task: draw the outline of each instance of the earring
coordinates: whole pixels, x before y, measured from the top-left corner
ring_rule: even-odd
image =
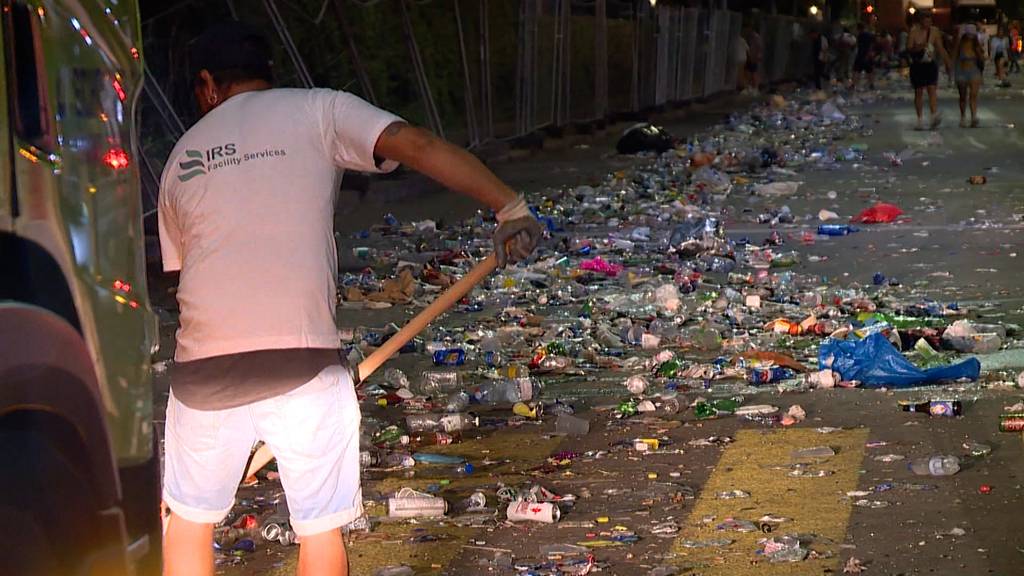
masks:
[[[219,97],[217,93],[213,93],[208,96],[208,102],[212,105],[216,105],[218,101]]]

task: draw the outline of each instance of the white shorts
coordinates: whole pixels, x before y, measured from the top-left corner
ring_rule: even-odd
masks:
[[[341,366],[329,366],[309,382],[290,392],[273,398],[226,410],[202,411],[188,408],[170,395],[166,419],[163,497],[169,508],[184,519],[197,523],[220,523],[229,513],[252,448],[257,440],[263,440],[276,456],[294,531],[300,536],[317,534],[349,524],[363,514],[360,484],[359,443],[360,409],[349,371]]]

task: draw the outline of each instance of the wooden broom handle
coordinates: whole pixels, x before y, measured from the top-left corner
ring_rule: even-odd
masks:
[[[459,301],[487,276],[497,268],[497,257],[493,253],[478,263],[458,281],[441,294],[429,305],[361,362],[353,375],[356,383],[361,383],[418,334],[429,324]]]
[[[497,268],[497,257],[493,253],[475,265],[471,270],[439,296],[427,307],[409,321],[404,327],[385,342],[359,364],[353,376],[357,385],[373,373],[387,360],[428,325],[467,294],[487,276]],[[274,458],[269,446],[264,444],[251,457],[244,478],[248,478],[260,470]]]

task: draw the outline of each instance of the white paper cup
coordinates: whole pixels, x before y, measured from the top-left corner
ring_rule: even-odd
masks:
[[[404,488],[388,499],[388,516],[394,518],[433,517],[444,516],[447,511],[447,502],[442,498],[418,492],[408,488]]]
[[[556,504],[548,502],[541,503],[520,500],[509,503],[507,510],[507,519],[514,522],[521,521],[532,521],[544,523],[556,523],[560,518],[560,510]]]

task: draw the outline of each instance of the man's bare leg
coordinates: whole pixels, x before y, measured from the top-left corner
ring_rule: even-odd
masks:
[[[349,576],[347,556],[341,530],[335,529],[313,535],[301,537],[299,545],[299,559],[297,576]]]
[[[213,538],[214,524],[201,524],[189,521],[171,512],[163,541],[164,576],[214,576]]]

